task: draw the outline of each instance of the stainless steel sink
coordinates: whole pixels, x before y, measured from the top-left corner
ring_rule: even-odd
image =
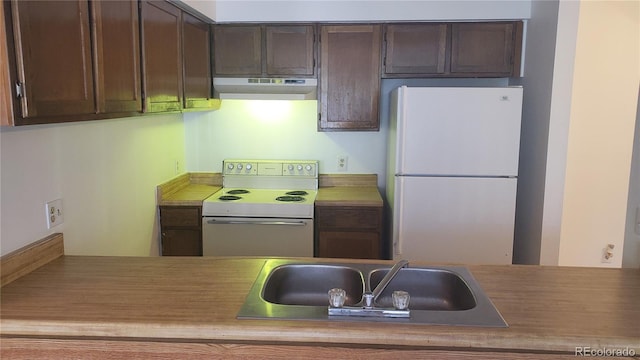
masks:
[[[345,305],[354,305],[361,300],[364,290],[364,284],[363,277],[360,271],[351,267],[335,265],[295,264],[288,264],[277,267],[271,271],[263,286],[262,298],[269,303],[288,305],[328,306],[328,291],[332,288],[343,288],[347,294]]]
[[[266,261],[238,314],[238,319],[275,319],[341,321],[367,321],[414,324],[463,325],[474,326],[507,327],[506,323],[467,268],[456,266],[412,267],[402,268],[382,292],[376,301],[374,306],[391,307],[391,293],[395,290],[409,291],[411,298],[409,306],[410,318],[377,318],[338,316],[328,316],[328,290],[337,287],[347,291],[345,306],[362,306],[362,298],[364,293],[376,287],[390,268],[386,265],[372,264],[328,263],[294,260],[274,259]]]
[[[392,307],[392,292],[398,290],[408,291],[411,297],[410,304],[410,310],[434,310],[453,311],[468,310],[476,307],[476,300],[470,288],[460,275],[449,270],[428,268],[403,268],[397,274],[377,299],[376,305],[383,307]],[[389,269],[376,269],[370,273],[369,278],[370,287],[374,289],[386,274]]]

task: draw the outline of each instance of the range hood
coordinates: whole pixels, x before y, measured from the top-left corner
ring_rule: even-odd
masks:
[[[223,78],[219,77],[213,79],[215,97],[222,99],[247,99],[270,100],[317,100],[317,79],[307,78]]]

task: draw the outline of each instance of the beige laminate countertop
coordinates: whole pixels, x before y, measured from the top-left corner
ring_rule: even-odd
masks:
[[[379,207],[383,206],[383,201],[378,189],[376,186],[357,187],[353,186],[337,186],[335,187],[325,187],[319,188],[315,203],[316,206],[374,206]]]
[[[203,200],[222,188],[221,174],[209,173],[184,173],[162,184],[157,187],[157,203],[161,206],[201,206]]]
[[[571,268],[528,266],[468,266],[470,271],[509,324],[509,328],[495,328],[331,321],[241,320],[235,318],[265,259],[200,257],[105,257],[63,256],[2,288],[0,299],[1,337],[76,338],[121,340],[126,339],[143,339],[161,341],[287,345],[320,344],[324,347],[354,346],[402,349],[439,349],[522,352],[559,352],[572,355],[576,346],[600,348],[631,348],[640,353],[640,269]],[[389,263],[381,260],[348,260],[350,262]]]
[[[377,178],[375,174],[348,174],[344,175],[320,175],[320,187],[316,198],[315,205],[322,206],[383,206],[383,200],[377,187]],[[157,187],[157,201],[160,206],[195,206],[202,205],[202,201],[222,188],[222,179],[220,173],[184,173],[162,184]]]
[[[348,174],[344,175],[332,174],[323,175],[321,174],[319,178],[319,188],[315,203],[316,206],[368,206],[383,207],[383,200],[379,192],[377,185],[377,175],[373,174]]]

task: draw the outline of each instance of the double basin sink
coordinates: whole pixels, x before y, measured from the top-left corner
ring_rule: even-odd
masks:
[[[392,292],[399,290],[410,293],[409,318],[394,318],[351,316],[332,316],[328,314],[328,291],[333,288],[340,288],[346,291],[345,307],[355,308],[362,307],[364,294],[375,289],[391,269],[390,265],[351,263],[330,263],[276,259],[265,262],[244,303],[237,316],[240,319],[267,319],[350,321],[370,321],[400,323],[480,326],[495,327],[507,327],[506,323],[498,311],[466,267],[458,266],[404,267],[398,271],[379,294],[373,305],[377,308],[392,308]]]

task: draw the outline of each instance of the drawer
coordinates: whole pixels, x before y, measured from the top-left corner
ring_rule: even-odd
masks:
[[[192,207],[174,206],[170,207],[162,206],[160,209],[160,222],[162,227],[174,226],[179,227],[196,227],[200,228],[202,220],[201,215],[201,207]]]
[[[382,209],[378,207],[328,207],[320,206],[316,208],[316,220],[319,227],[323,229],[333,228],[336,229],[379,229],[381,225],[381,221]]]

